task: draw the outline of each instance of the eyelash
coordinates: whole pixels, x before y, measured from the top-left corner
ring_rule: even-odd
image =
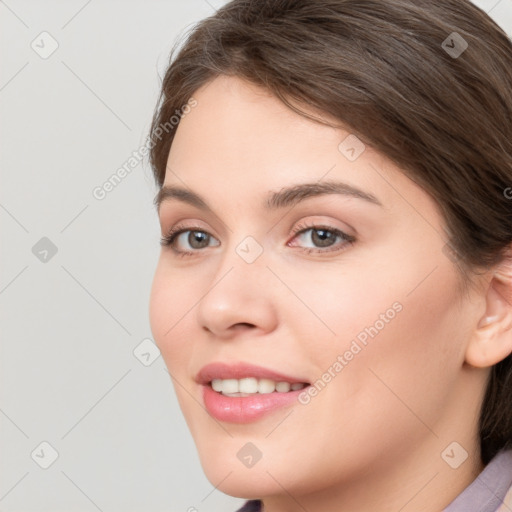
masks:
[[[327,231],[341,238],[345,241],[341,248],[335,249],[325,249],[327,250],[308,248],[300,248],[298,249],[309,254],[314,253],[341,252],[356,241],[355,237],[351,236],[336,228],[320,225],[303,223],[296,226],[292,231],[293,238],[302,233],[311,230],[322,230]],[[161,238],[160,245],[164,247],[170,247],[178,257],[183,257],[192,256],[201,251],[201,249],[190,251],[177,251],[174,245],[177,237],[181,234],[188,231],[192,232],[197,231],[203,233],[207,233],[201,226],[184,226],[178,225],[170,229],[167,235]]]

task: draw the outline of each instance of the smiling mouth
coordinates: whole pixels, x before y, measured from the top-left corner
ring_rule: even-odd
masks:
[[[312,384],[303,377],[296,377],[291,374],[287,375],[271,369],[245,362],[228,363],[220,362],[216,362],[208,364],[200,370],[195,379],[202,389],[202,399],[208,413],[217,420],[233,423],[244,424],[255,422],[274,411],[296,404],[301,393]]]
[[[214,379],[207,383],[213,390],[225,396],[232,397],[246,397],[258,395],[277,393],[281,394],[298,391],[310,385],[309,383],[301,382],[295,382],[277,381],[266,378],[247,377],[239,379]]]

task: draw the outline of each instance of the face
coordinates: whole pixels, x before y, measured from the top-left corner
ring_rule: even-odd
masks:
[[[462,384],[466,339],[475,317],[475,305],[460,298],[456,269],[445,253],[444,223],[435,201],[386,158],[351,136],[349,131],[316,123],[295,113],[265,91],[233,77],[218,77],[194,94],[197,105],[181,119],[169,156],[164,186],[191,191],[202,203],[182,194],[167,192],[158,210],[163,237],[174,228],[173,244],[162,247],[151,291],[150,319],[153,335],[173,379],[175,390],[207,477],[224,493],[249,498],[288,492],[298,495],[366,475],[384,473],[410,453],[434,453],[436,458],[451,441],[467,434],[455,431],[449,416],[466,392]],[[273,380],[308,386],[288,393],[286,383],[270,394]],[[202,372],[209,363],[225,363]],[[468,418],[476,418],[476,409],[468,409]]]

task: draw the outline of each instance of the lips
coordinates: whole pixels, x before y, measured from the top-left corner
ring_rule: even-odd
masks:
[[[300,383],[309,385],[306,379],[281,373],[267,368],[246,363],[240,363],[230,364],[217,362],[209,364],[202,368],[196,376],[196,382],[201,385],[203,402],[210,415],[221,421],[240,424],[253,422],[275,411],[284,407],[296,405],[302,389],[285,392],[273,392],[266,394],[255,393],[248,396],[231,396],[215,391],[210,384],[215,379],[243,379],[249,377],[272,380],[278,382],[286,382],[291,384]]]

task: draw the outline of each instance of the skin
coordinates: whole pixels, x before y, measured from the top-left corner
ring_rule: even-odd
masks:
[[[179,185],[197,193],[214,209],[212,214],[178,200],[163,201],[158,211],[163,236],[177,224],[211,234],[209,247],[191,246],[187,233],[179,238],[177,250],[197,252],[181,258],[169,247],[162,247],[151,290],[150,319],[153,335],[170,372],[182,411],[195,442],[206,477],[222,492],[238,497],[263,499],[265,512],[312,511],[440,512],[471,483],[483,468],[480,458],[477,421],[490,367],[512,351],[510,306],[503,297],[512,287],[491,271],[483,273],[476,288],[462,296],[457,269],[445,253],[444,222],[436,201],[386,158],[369,147],[354,161],[349,161],[337,148],[351,131],[319,124],[295,113],[267,92],[238,78],[220,76],[193,94],[199,104],[181,119],[169,156],[165,185]],[[255,422],[243,425],[216,421],[204,410],[201,389],[193,379],[201,367],[213,361],[249,362],[314,382],[346,351],[359,333],[373,324],[397,301],[403,307],[306,406],[299,403],[276,411]],[[308,198],[293,207],[268,212],[261,206],[269,193],[297,183],[344,181],[376,196],[382,207],[357,198],[331,194]],[[313,229],[293,236],[292,229],[305,223],[342,231],[356,238],[352,245],[333,235],[332,246],[319,246]],[[249,265],[235,251],[236,246],[249,235],[260,244],[264,252]],[[246,468],[236,454],[247,442],[255,444],[263,456],[253,467]],[[464,451],[469,455],[455,470],[440,456],[453,441],[461,445],[453,451],[456,462]]]

